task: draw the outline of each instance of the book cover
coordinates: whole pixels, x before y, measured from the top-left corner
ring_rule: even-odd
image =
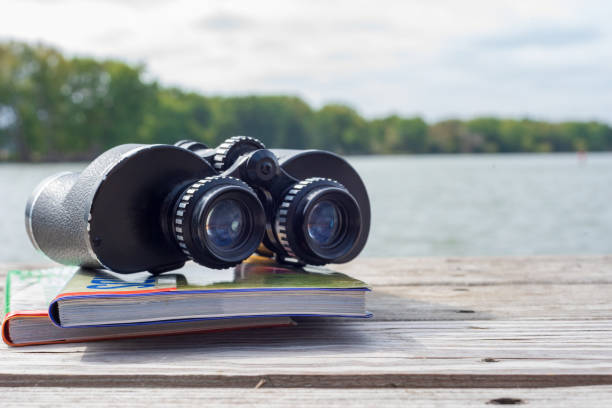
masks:
[[[72,328],[61,328],[53,324],[48,314],[49,304],[79,269],[74,267],[61,267],[39,270],[15,270],[9,272],[6,279],[5,292],[4,318],[0,329],[3,341],[10,346],[22,346],[42,344],[81,342],[138,337],[209,332],[253,328],[288,326],[296,324],[289,318],[277,317],[234,319],[207,321],[161,323],[137,326]],[[26,336],[17,334],[26,332]]]
[[[155,276],[145,273],[122,275],[106,271],[78,269],[51,302],[49,308],[49,315],[54,323],[62,327],[84,327],[88,324],[68,323],[61,305],[69,305],[77,302],[91,306],[90,310],[100,307],[109,308],[120,303],[119,299],[126,304],[126,310],[130,304],[151,302],[155,299],[174,303],[204,295],[224,297],[225,305],[238,303],[263,293],[283,292],[298,299],[308,295],[316,295],[327,291],[326,296],[334,294],[347,296],[360,295],[369,290],[368,286],[363,282],[343,274],[318,267],[309,267],[301,268],[277,265],[271,262],[246,262],[234,268],[222,270],[209,269],[190,262],[184,267],[176,271]],[[364,311],[356,313],[342,313],[300,312],[282,313],[271,308],[253,312],[225,313],[223,305],[215,304],[211,312],[204,319],[268,316],[316,316],[371,317],[370,313]],[[102,326],[110,324],[147,324],[161,319],[149,315],[126,322],[114,322],[110,323],[100,320],[90,326]],[[185,314],[165,321],[181,321],[198,319],[192,315]],[[286,304],[293,304],[289,299]],[[257,306],[258,302],[251,304]],[[244,310],[250,310],[247,306]]]

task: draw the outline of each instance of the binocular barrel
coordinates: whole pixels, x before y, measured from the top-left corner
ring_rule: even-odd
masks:
[[[225,268],[238,264],[258,250],[274,254],[279,261],[318,265],[347,262],[352,259],[363,249],[369,232],[370,208],[365,186],[354,169],[340,156],[322,151],[268,150],[255,138],[233,137],[213,150],[198,142],[182,141],[174,145],[120,145],[99,156],[80,173],[62,173],[47,178],[34,190],[26,206],[26,230],[34,246],[52,259],[63,264],[94,268],[104,268],[123,273],[145,271],[159,273],[181,267],[188,259],[212,268]]]

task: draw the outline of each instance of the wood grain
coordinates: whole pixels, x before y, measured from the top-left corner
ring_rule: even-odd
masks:
[[[594,283],[574,284],[555,284],[551,283],[515,285],[499,283],[494,285],[486,285],[456,286],[452,285],[390,286],[374,286],[375,290],[368,294],[368,309],[374,313],[375,319],[380,321],[447,320],[498,320],[502,319],[521,320],[577,320],[611,319],[612,284]]]
[[[0,388],[3,398],[3,407],[29,407],[69,405],[98,407],[121,406],[145,407],[162,406],[182,407],[203,406],[210,408],[232,405],[240,406],[269,407],[322,406],[330,408],[361,407],[463,407],[493,407],[501,405],[516,405],[530,407],[572,407],[607,408],[612,398],[612,386],[573,387],[569,388],[513,389],[367,389],[356,390],[306,389],[295,388],[287,389],[268,389],[264,387],[259,389],[208,388],[204,390],[191,388],[159,389],[144,389],[121,387],[112,390],[96,388]]]
[[[359,258],[347,264],[334,265],[333,269],[350,274],[375,286],[393,285],[422,286],[434,285],[461,286],[508,284],[516,285],[549,283],[571,285],[588,283],[599,284],[612,284],[612,255],[601,256],[542,256],[520,257],[476,257],[454,258]]]
[[[591,406],[610,398],[612,379],[612,256],[606,256],[556,257],[363,259],[335,268],[371,283],[374,291],[368,295],[368,307],[376,316],[370,320],[330,319],[299,319],[299,327],[93,343],[16,348],[0,347],[0,387],[19,387],[15,395],[25,395],[34,383],[51,394],[65,387],[81,387],[67,394],[66,399],[99,394],[99,389],[112,387],[118,399],[127,390],[141,396],[148,389],[159,390],[162,399],[179,393],[185,404],[203,396],[214,405],[251,399],[255,405],[274,398],[284,404],[299,401],[335,406],[353,397],[362,405],[397,404],[408,401],[418,404],[448,406],[457,401],[480,406],[494,398],[514,395],[530,404],[554,401],[562,407],[571,396],[576,404],[587,403]],[[261,399],[257,392],[279,393]],[[7,268],[0,266],[0,282]],[[224,391],[223,387],[234,387],[237,391]],[[243,390],[261,384],[258,390]],[[188,390],[207,387],[205,392]],[[548,387],[560,387],[556,393]],[[599,396],[591,399],[586,393]]]
[[[110,342],[1,349],[1,373],[13,375],[24,374],[52,377],[56,375],[101,375],[99,382],[108,381],[105,377],[111,375],[193,375],[205,382],[222,375],[230,383],[232,377],[282,375],[284,379],[302,387],[311,381],[310,376],[324,376],[330,385],[345,386],[344,376],[366,375],[366,381],[362,386],[368,386],[367,377],[392,375],[382,381],[389,386],[396,380],[408,384],[414,376],[435,375],[452,375],[445,380],[449,384],[456,380],[457,384],[466,382],[462,375],[541,375],[553,381],[565,381],[563,376],[602,375],[608,379],[598,381],[606,383],[612,375],[612,321],[549,321],[515,321],[361,322],[304,322],[297,328],[260,329],[229,333],[178,336],[155,339],[138,339]],[[478,386],[492,386],[498,383],[498,378],[491,378],[489,383],[479,377]]]

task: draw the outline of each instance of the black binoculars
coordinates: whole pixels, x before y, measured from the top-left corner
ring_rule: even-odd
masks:
[[[120,145],[101,154],[80,173],[68,172],[48,177],[34,190],[26,206],[26,229],[32,244],[50,258],[63,264],[94,268],[103,268],[122,273],[149,271],[154,274],[179,268],[189,259],[212,269],[235,266],[256,252],[277,258],[279,262],[318,265],[347,262],[358,255],[366,243],[370,226],[370,205],[365,186],[357,173],[346,160],[330,151],[267,149],[258,139],[235,135],[214,149],[193,141],[181,141],[173,145]]]

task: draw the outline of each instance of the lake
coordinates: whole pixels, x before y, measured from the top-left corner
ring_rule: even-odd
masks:
[[[371,257],[412,256],[587,254],[612,253],[612,153],[590,154],[583,159],[574,154],[561,154],[382,156],[354,157],[349,159],[361,174],[368,188],[373,209],[371,235],[362,255]],[[28,196],[37,183],[48,175],[62,171],[79,171],[85,164],[0,164],[0,185],[2,189],[0,228],[0,262],[40,262],[46,259],[32,248],[24,229],[24,207]]]

